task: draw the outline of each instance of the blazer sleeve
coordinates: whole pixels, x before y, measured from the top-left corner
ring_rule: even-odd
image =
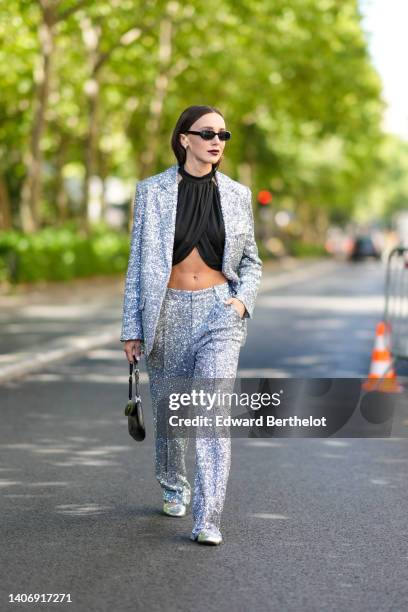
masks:
[[[254,229],[254,221],[252,205],[252,196],[250,188],[246,187],[245,198],[244,196],[250,227],[245,244],[242,258],[237,271],[240,281],[236,292],[234,296],[242,302],[245,306],[246,310],[244,314],[244,318],[252,318],[254,307],[262,273],[262,260],[259,258],[257,245],[255,240]]]
[[[141,261],[142,239],[142,233],[144,218],[145,199],[143,196],[143,187],[139,181],[136,187],[133,210],[133,225],[131,239],[130,252],[124,290],[123,304],[122,327],[120,339],[121,342],[132,339],[139,339],[143,340],[142,313],[140,309],[140,275]]]

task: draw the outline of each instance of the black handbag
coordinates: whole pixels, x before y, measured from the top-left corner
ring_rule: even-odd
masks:
[[[139,390],[139,374],[138,361],[134,356],[134,363],[129,362],[129,398],[125,410],[125,414],[128,418],[128,430],[130,435],[137,441],[143,441],[146,435],[144,422],[142,405]],[[132,373],[134,374],[135,384],[135,394],[132,393]]]

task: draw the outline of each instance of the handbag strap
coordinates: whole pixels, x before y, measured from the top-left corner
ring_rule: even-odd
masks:
[[[138,361],[134,356],[134,362],[129,362],[129,400],[132,400],[132,380],[133,380],[132,374],[133,372],[135,383],[135,392],[133,396],[133,400],[136,402],[141,400],[139,389],[139,374]]]

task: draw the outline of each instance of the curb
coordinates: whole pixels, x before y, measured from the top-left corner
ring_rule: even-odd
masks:
[[[59,340],[44,346],[42,350],[29,353],[18,359],[15,363],[1,368],[0,375],[0,384],[8,382],[24,377],[28,373],[32,373],[41,370],[44,366],[64,360],[68,358],[81,356],[91,349],[101,347],[118,339],[118,327],[113,328],[101,328],[101,331],[96,334],[85,336],[74,336],[64,339],[64,342]]]
[[[116,341],[119,343],[119,326],[105,326],[93,330],[92,334],[84,336],[72,336],[62,339],[58,339],[48,344],[43,346],[41,350],[33,351],[26,353],[13,355],[15,362],[0,368],[0,384],[24,377],[28,373],[33,373],[52,363],[59,362],[69,358],[81,356],[91,349],[100,347]],[[315,260],[306,262],[288,259],[280,265],[275,265],[275,262],[265,262],[264,271],[272,273],[277,272],[272,278],[265,278],[258,292],[263,293],[271,289],[283,286],[299,279],[311,276],[318,270],[322,271],[335,265],[334,260]]]

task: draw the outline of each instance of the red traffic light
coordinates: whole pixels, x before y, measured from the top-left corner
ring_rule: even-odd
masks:
[[[273,197],[271,192],[267,190],[261,190],[258,194],[257,198],[258,202],[262,205],[267,205],[272,201]]]

